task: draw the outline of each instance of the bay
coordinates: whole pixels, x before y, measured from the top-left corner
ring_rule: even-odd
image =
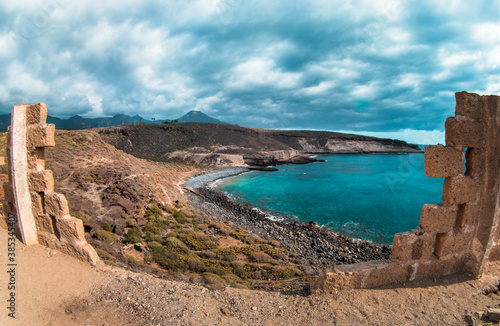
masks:
[[[303,223],[314,221],[332,231],[354,238],[364,239],[380,244],[391,244],[395,233],[408,231],[418,226],[422,205],[426,203],[441,203],[443,179],[428,178],[424,174],[423,154],[361,154],[359,155],[327,155],[318,157],[327,161],[303,165],[289,165],[279,166],[276,172],[255,171],[223,180],[217,186],[235,200],[242,203],[251,203],[253,207],[275,216],[288,216]]]

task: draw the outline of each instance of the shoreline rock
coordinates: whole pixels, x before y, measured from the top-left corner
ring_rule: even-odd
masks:
[[[346,236],[334,233],[320,227],[314,221],[304,224],[286,218],[281,221],[272,220],[269,215],[253,208],[248,204],[244,205],[233,201],[222,192],[216,189],[202,186],[195,189],[188,189],[192,192],[187,196],[193,205],[207,212],[211,215],[221,219],[230,221],[241,227],[245,228],[268,240],[277,240],[288,250],[290,255],[298,257],[316,273],[333,269],[336,265],[349,264],[366,261],[389,259],[391,254],[391,249],[386,246],[381,247],[367,241],[362,240],[358,241],[350,239]]]

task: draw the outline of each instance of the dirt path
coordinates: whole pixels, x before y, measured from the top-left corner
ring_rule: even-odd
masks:
[[[16,255],[16,319],[9,318],[6,303],[9,297],[8,285],[9,281],[7,261],[7,231],[0,227],[0,262],[2,269],[0,276],[0,325],[7,325],[236,325],[289,325],[293,324],[322,325],[475,325],[486,323],[480,320],[478,312],[500,307],[500,296],[495,293],[484,295],[485,289],[490,289],[500,283],[500,264],[489,264],[487,274],[480,280],[471,280],[461,275],[454,275],[443,279],[422,281],[380,289],[346,291],[328,295],[301,296],[275,292],[254,291],[228,288],[224,291],[210,291],[198,285],[179,282],[165,281],[148,275],[136,274],[121,269],[107,267],[95,268],[59,252],[39,246],[27,247],[17,242]]]

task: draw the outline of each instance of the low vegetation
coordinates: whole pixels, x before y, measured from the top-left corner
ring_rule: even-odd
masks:
[[[278,241],[269,241],[252,235],[247,230],[233,226],[231,222],[213,221],[201,212],[192,210],[185,202],[172,206],[160,205],[155,202],[148,204],[144,214],[147,222],[143,227],[138,227],[133,219],[127,215],[122,215],[126,228],[124,235],[120,236],[112,232],[113,227],[106,222],[100,223],[100,230],[93,232],[100,257],[109,264],[119,262],[134,265],[142,262],[166,270],[178,279],[182,276],[195,281],[202,281],[209,289],[220,289],[226,286],[232,286],[240,288],[250,288],[262,281],[277,281],[304,277],[305,274],[300,264],[294,263],[294,257],[287,254]],[[122,254],[115,246],[140,245],[144,247],[143,251],[132,250],[135,254],[126,253]]]

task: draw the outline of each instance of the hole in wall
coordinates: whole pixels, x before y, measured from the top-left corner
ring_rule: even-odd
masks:
[[[54,231],[54,234],[59,241],[61,238],[60,234],[58,230],[55,216],[50,215],[51,222],[53,231]]]
[[[45,214],[46,214],[45,205],[45,197],[43,192],[38,192],[38,196],[39,195],[41,199],[42,213]]]
[[[466,204],[459,204],[458,207],[457,217],[455,225],[456,228],[460,229],[464,227],[465,223],[465,212]]]
[[[465,175],[469,176],[473,173],[472,162],[472,156],[475,150],[472,148],[465,148],[465,154],[464,152],[465,157],[464,162],[464,171]]]
[[[467,161],[468,158],[467,155],[468,148],[465,148],[464,151],[464,155],[463,153],[464,157],[464,173],[466,176],[469,171]]]

